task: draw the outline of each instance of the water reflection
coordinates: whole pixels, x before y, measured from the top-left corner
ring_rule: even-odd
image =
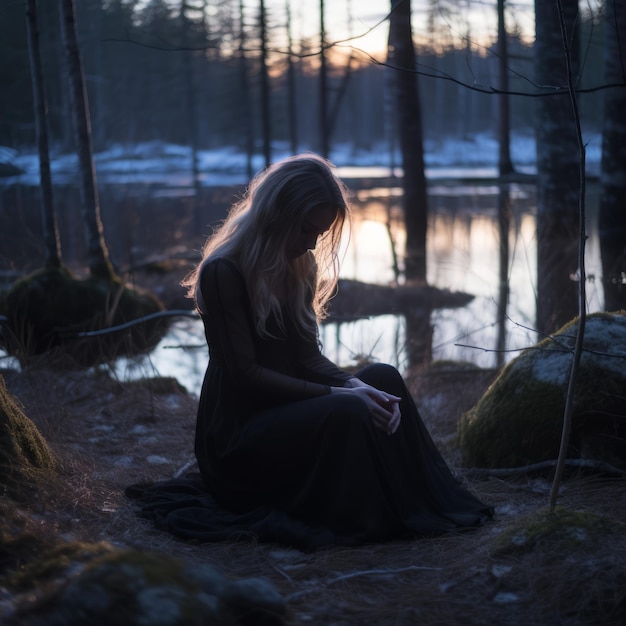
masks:
[[[433,310],[428,323],[395,315],[384,315],[342,324],[329,323],[322,326],[321,337],[325,353],[339,365],[348,366],[363,358],[389,362],[404,372],[411,361],[411,350],[426,354],[430,358],[468,361],[483,367],[494,367],[516,355],[518,350],[537,342],[538,336],[534,331],[536,270],[535,199],[533,186],[516,185],[510,188],[510,223],[508,259],[504,274],[509,280],[507,315],[502,317],[498,212],[499,190],[497,186],[456,186],[438,185],[430,189],[431,210],[428,235],[428,281],[433,286],[474,294],[474,299],[464,308]],[[344,252],[341,277],[367,282],[388,284],[395,280],[394,250],[402,268],[405,237],[398,200],[398,190],[381,188],[359,192],[355,199],[355,213],[351,237]],[[193,392],[198,393],[208,358],[201,322],[184,319],[177,323],[146,362],[132,366],[122,362],[118,366],[122,375],[140,374],[150,368],[162,375],[175,376]],[[592,196],[588,203],[590,215],[587,270],[589,276],[599,275],[600,261],[593,209],[597,199]],[[600,310],[602,297],[600,286],[591,281],[587,290],[589,311]]]
[[[172,325],[169,331],[154,350],[148,355],[133,359],[120,359],[114,366],[116,374],[123,379],[133,379],[156,376],[170,376],[175,378],[192,393],[199,394],[208,359],[208,351],[206,345],[202,323],[199,319],[184,317]]]

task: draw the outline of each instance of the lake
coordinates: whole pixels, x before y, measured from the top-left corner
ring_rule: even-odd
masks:
[[[534,184],[513,184],[509,185],[511,220],[509,238],[510,254],[507,271],[510,292],[505,325],[505,351],[497,350],[500,327],[498,323],[499,265],[498,186],[486,179],[460,183],[443,178],[429,180],[429,215],[427,267],[429,284],[444,289],[469,293],[475,296],[466,307],[432,310],[423,339],[428,342],[432,360],[466,361],[484,367],[494,367],[513,358],[521,349],[535,344],[540,338],[534,330],[536,281],[535,192]],[[401,191],[397,186],[370,186],[355,190],[355,206],[350,240],[344,250],[341,277],[372,283],[388,284],[395,280],[392,249],[402,259],[405,235],[399,203]],[[349,366],[362,357],[393,364],[404,372],[409,367],[407,319],[400,315],[382,315],[345,323],[327,323],[322,326],[321,337],[325,354],[341,366]],[[193,392],[198,394],[208,359],[201,322],[185,318],[176,322],[151,355],[142,361],[120,361],[116,370],[121,377],[152,375],[174,376]],[[597,186],[588,184],[586,265],[588,312],[602,310],[602,285],[593,278],[601,275],[600,257],[596,224],[598,193]]]

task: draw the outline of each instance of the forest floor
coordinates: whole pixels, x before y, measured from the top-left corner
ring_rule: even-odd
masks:
[[[61,462],[59,475],[33,497],[15,505],[20,516],[39,529],[68,541],[109,542],[117,546],[138,548],[214,565],[231,579],[259,577],[271,582],[286,601],[289,624],[337,625],[518,625],[626,624],[626,494],[624,479],[579,472],[568,475],[559,495],[557,514],[547,517],[552,473],[475,477],[464,470],[455,441],[456,424],[461,414],[478,400],[495,376],[495,371],[443,366],[408,374],[406,378],[429,430],[456,474],[480,499],[496,508],[495,520],[476,530],[433,538],[349,547],[333,547],[311,552],[251,540],[204,544],[176,539],[137,517],[132,503],[123,496],[126,485],[170,477],[193,459],[193,438],[197,397],[171,379],[119,380],[109,371],[64,370],[41,363],[18,371],[2,370],[8,389],[38,427]],[[36,588],[14,597],[0,587],[0,623],[3,608],[38,597]]]

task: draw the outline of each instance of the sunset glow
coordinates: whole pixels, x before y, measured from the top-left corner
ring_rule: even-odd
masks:
[[[495,40],[497,32],[497,0],[466,0],[453,3],[441,1],[433,3],[422,0],[412,0],[412,26],[416,43],[442,49],[451,47],[464,48],[469,45],[473,48],[489,47]],[[325,1],[324,8],[325,41],[334,53],[351,54],[364,62],[374,59],[379,62],[385,62],[389,29],[389,14],[392,2],[383,0],[369,0],[358,2],[351,0]],[[305,42],[311,51],[320,49],[320,0],[303,0],[291,5],[292,38],[298,48],[298,42]],[[507,3],[506,21],[509,32],[514,31],[524,38],[531,38],[534,27],[533,0],[521,0]],[[266,0],[266,13],[270,23],[280,29],[281,25],[287,26],[286,0]],[[275,31],[274,43],[284,50],[284,38]],[[249,11],[257,12],[258,2],[247,4]]]

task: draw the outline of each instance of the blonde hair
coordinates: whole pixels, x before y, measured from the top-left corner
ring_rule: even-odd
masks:
[[[286,304],[301,333],[317,332],[317,325],[326,315],[328,301],[335,291],[339,273],[339,251],[344,223],[349,219],[348,191],[332,171],[330,162],[314,154],[304,154],[290,157],[274,164],[255,177],[251,182],[243,198],[232,207],[226,219],[207,240],[202,251],[202,261],[182,283],[188,290],[187,296],[194,299],[197,308],[200,273],[204,265],[211,260],[220,257],[232,260],[241,269],[252,305],[256,328],[261,336],[268,336],[267,322],[272,313],[278,322],[280,330],[284,331],[282,308]],[[307,216],[313,210],[322,207],[336,209],[336,216],[328,231],[319,236],[316,248],[295,259],[288,259],[285,251],[291,239],[298,235]]]

